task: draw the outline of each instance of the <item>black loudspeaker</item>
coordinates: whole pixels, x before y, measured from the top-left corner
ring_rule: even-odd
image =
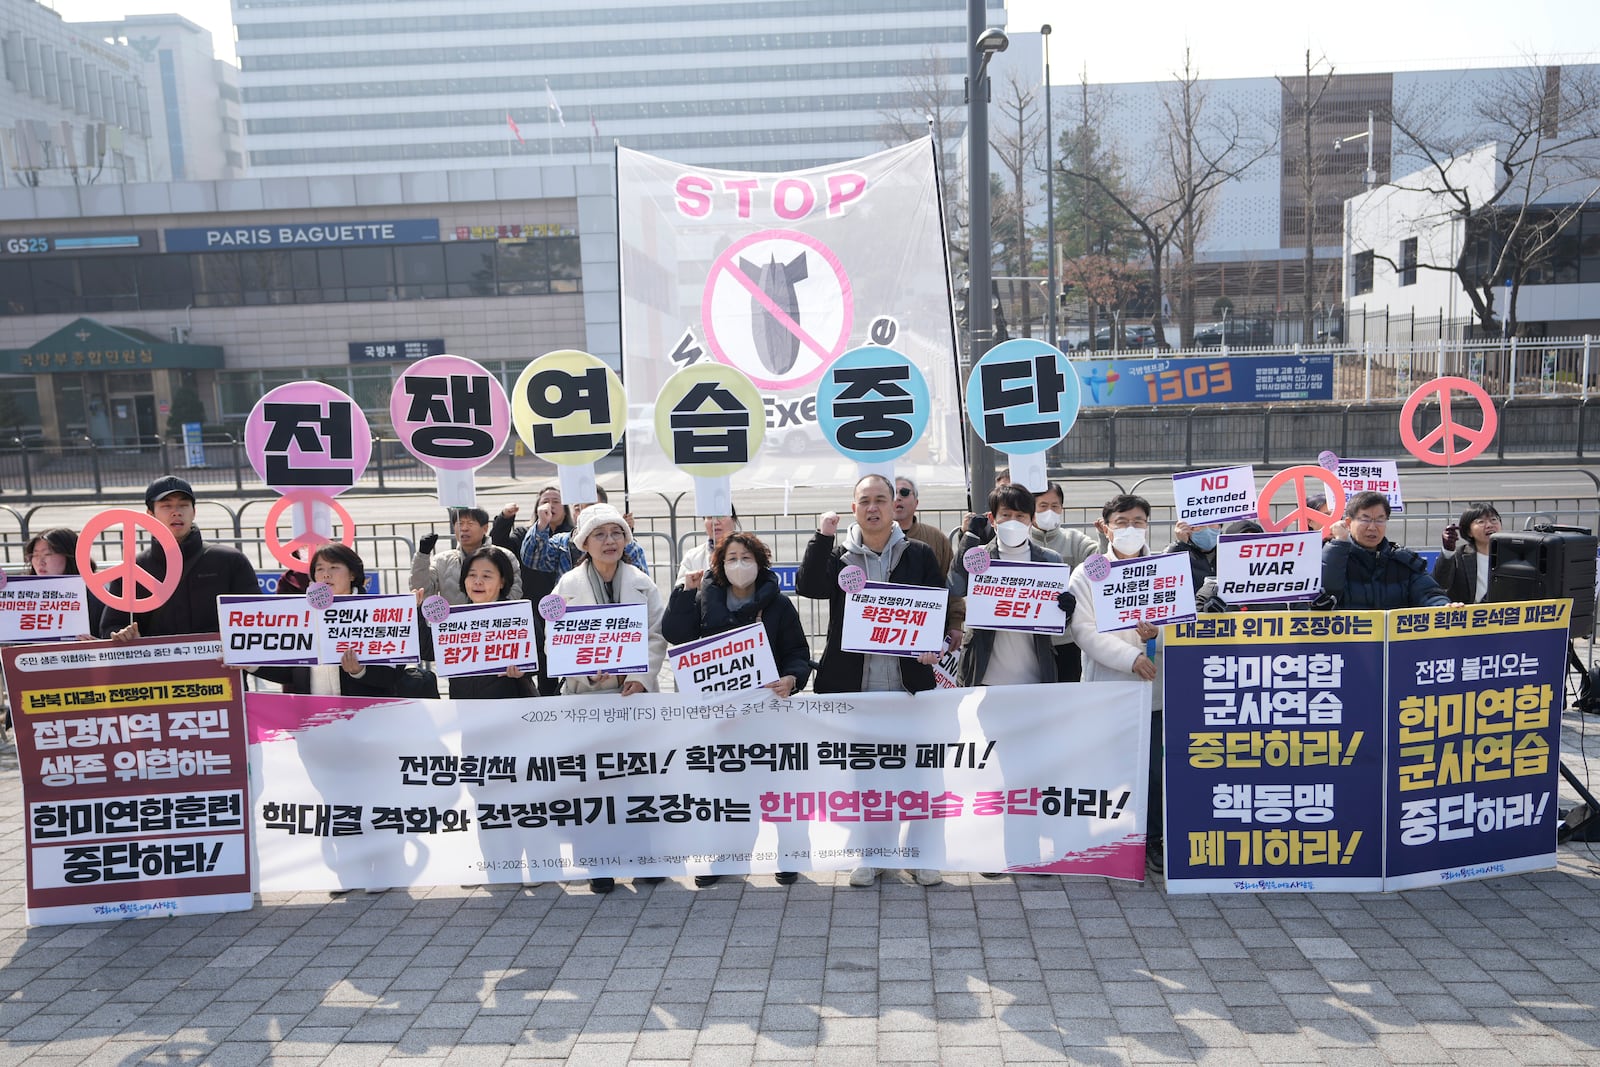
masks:
[[[1490,539],[1491,577],[1485,602],[1505,602],[1548,599],[1572,598],[1570,633],[1571,638],[1588,637],[1595,626],[1596,556],[1600,541],[1589,530],[1573,527],[1545,526],[1529,531],[1496,533]]]

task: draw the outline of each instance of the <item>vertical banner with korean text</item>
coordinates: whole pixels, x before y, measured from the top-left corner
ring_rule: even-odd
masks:
[[[1167,887],[1171,893],[1374,891],[1383,887],[1383,781],[1382,706],[1385,620],[1383,612],[1253,613],[1207,615],[1167,630],[1165,681]]]
[[[1399,889],[1549,868],[1556,866],[1560,719],[1563,706],[1570,600],[1394,611],[1391,615],[1388,664],[1389,802],[1386,889]]]
[[[249,694],[251,752],[262,891],[560,880],[588,877],[829,871],[863,866],[1076,874],[1133,879],[1143,877],[1150,688],[1136,681],[778,698],[769,696],[606,695],[499,701],[418,701]]]
[[[26,855],[26,922],[52,924],[241,910],[252,907],[246,752],[240,675],[219,663],[220,645],[214,637],[147,638],[133,645],[104,642],[8,647],[1,652],[12,711],[23,790]]]
[[[768,432],[765,448],[734,478],[734,487],[854,484],[860,459],[833,450],[819,424],[819,391],[828,368],[862,346],[884,346],[919,370],[931,401],[926,425],[907,454],[893,458],[895,471],[932,484],[960,478],[964,462],[951,300],[939,191],[931,139],[923,139],[867,157],[803,171],[772,173],[721,171],[661,159],[620,147],[617,153],[622,349],[629,409],[628,470],[630,480],[665,492],[690,489],[692,473],[679,470],[652,438],[650,414],[672,373],[701,362],[719,362],[743,372],[760,392]],[[901,417],[909,385],[880,377],[841,386],[896,433],[912,426]],[[894,440],[855,434],[875,454]]]

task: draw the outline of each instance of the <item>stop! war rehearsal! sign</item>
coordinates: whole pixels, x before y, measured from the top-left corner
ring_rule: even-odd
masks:
[[[738,487],[851,486],[860,460],[833,450],[819,421],[824,378],[833,366],[864,347],[881,346],[918,369],[930,399],[925,430],[893,464],[899,473],[933,483],[960,479],[964,462],[952,315],[940,202],[932,139],[923,139],[867,157],[797,172],[759,173],[716,170],[661,159],[621,147],[617,152],[623,376],[631,411],[652,411],[669,377],[681,368],[716,362],[738,370],[753,383],[761,398],[769,445],[732,479]],[[854,413],[872,409],[893,425],[886,437],[854,433],[833,439],[873,446],[893,442],[914,419],[898,410],[918,389],[912,378],[879,377],[875,383],[840,382],[836,396]],[[648,432],[627,435],[629,480],[668,492],[690,489],[693,473],[674,465]]]
[[[945,639],[944,621],[948,590],[879,582],[867,582],[860,592],[847,594],[841,642],[844,651],[915,656],[923,652],[942,652]]]
[[[1322,539],[1320,531],[1297,533],[1221,535],[1217,549],[1217,595],[1228,604],[1285,603],[1315,599],[1322,590]]]
[[[27,643],[75,638],[89,635],[86,583],[77,575],[59,576],[23,576],[6,578],[0,589],[0,643]]]
[[[1222,524],[1255,517],[1258,505],[1253,468],[1247,465],[1183,473],[1173,475],[1174,499],[1179,519],[1193,526]]]
[[[669,649],[667,658],[673,670],[677,691],[684,694],[737,693],[758,688],[778,679],[778,671],[763,624],[757,623]]]

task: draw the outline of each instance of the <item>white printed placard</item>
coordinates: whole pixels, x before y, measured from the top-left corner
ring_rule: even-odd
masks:
[[[1158,625],[1194,620],[1197,614],[1188,553],[1184,552],[1109,561],[1105,579],[1091,582],[1097,630],[1111,632],[1134,628],[1142,621]]]
[[[90,635],[85,583],[82,577],[75,575],[57,576],[26,576],[8,577],[0,588],[0,643],[32,643],[74,638]]]
[[[447,616],[432,627],[436,671],[441,678],[474,675],[497,675],[514,666],[529,674],[538,670],[538,656],[531,603],[527,599],[451,606]]]
[[[1172,475],[1175,507],[1179,520],[1194,526],[1221,524],[1254,517],[1258,508],[1257,492],[1253,467],[1247,465],[1181,473]]]
[[[331,606],[317,615],[320,663],[339,663],[345,651],[353,651],[362,664],[416,664],[420,658],[417,625],[418,606],[413,594],[335,596]]]
[[[315,613],[304,595],[222,595],[217,597],[219,625],[224,661],[228,666],[289,665],[318,664],[317,633],[313,626]]]
[[[546,623],[546,674],[550,677],[564,677],[647,673],[649,668],[648,635],[648,610],[645,604],[617,604],[613,605],[567,605],[562,616]]]
[[[1322,587],[1322,536],[1320,531],[1303,532],[1221,535],[1217,550],[1217,595],[1228,604],[1280,603],[1313,600],[1320,594]]]
[[[1068,620],[1059,603],[1059,594],[1066,589],[1071,576],[1071,568],[1065,564],[993,560],[983,574],[969,575],[966,624],[971,628],[1053,634],[1063,634]]]
[[[677,691],[685,694],[738,693],[759,688],[779,679],[778,670],[764,626],[759,622],[670,648],[667,657],[673,671]]]
[[[915,656],[927,652],[942,652],[945,642],[944,620],[948,595],[948,590],[880,582],[868,582],[860,592],[846,595],[841,647],[848,652]]]
[[[1336,474],[1344,488],[1347,500],[1359,492],[1373,491],[1381,493],[1387,498],[1392,512],[1397,513],[1403,512],[1403,502],[1396,460],[1348,459],[1341,458],[1338,462]]]

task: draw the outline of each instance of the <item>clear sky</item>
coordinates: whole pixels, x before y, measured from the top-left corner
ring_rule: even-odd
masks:
[[[1089,82],[1153,81],[1168,78],[1181,64],[1186,44],[1202,77],[1251,77],[1293,73],[1303,68],[1306,48],[1342,73],[1520,65],[1531,55],[1554,62],[1593,61],[1600,46],[1600,1],[1580,0],[1348,0],[1344,3],[1287,4],[1281,0],[1229,0],[1207,3],[1154,0],[1130,4],[1086,3],[1071,0],[1008,0],[1008,29],[1036,31],[1042,23],[1051,23],[1050,54],[1052,81],[1075,83],[1086,65]]]
[[[1294,4],[1276,0],[1226,0],[1203,3],[1162,0],[1117,4],[1061,0],[1008,0],[1009,24],[1012,30],[1035,30],[1046,21],[1052,24],[1051,61],[1054,82],[1073,84],[1086,63],[1091,82],[1162,80],[1172,74],[1188,44],[1202,77],[1249,77],[1293,72],[1302,65],[1307,46],[1345,73],[1520,64],[1529,54],[1560,62],[1591,61],[1600,47],[1600,1],[1586,0],[1348,0],[1341,4]],[[220,58],[233,58],[233,39],[229,0],[42,0],[70,20],[115,19],[125,14],[177,12],[212,31]]]

